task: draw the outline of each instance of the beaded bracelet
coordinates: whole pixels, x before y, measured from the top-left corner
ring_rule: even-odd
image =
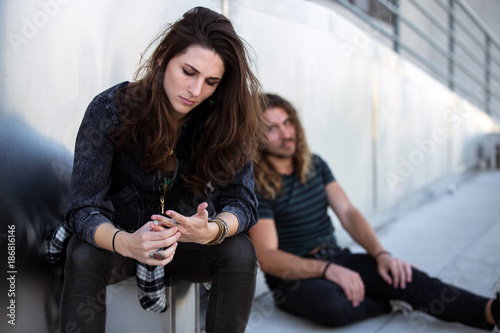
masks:
[[[207,221],[210,223],[215,223],[219,226],[219,230],[215,238],[211,241],[206,244],[207,245],[217,245],[221,243],[226,237],[228,233],[229,228],[228,223],[223,220],[219,218],[214,218]]]

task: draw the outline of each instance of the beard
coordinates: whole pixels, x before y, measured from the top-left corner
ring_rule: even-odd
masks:
[[[282,141],[280,145],[276,148],[272,148],[268,147],[263,151],[265,156],[271,156],[275,158],[282,159],[286,159],[293,158],[295,154],[296,150],[296,145],[295,147],[296,140],[294,139],[287,139]],[[288,142],[293,142],[294,144],[290,149],[286,149],[285,144]]]
[[[294,155],[294,153],[280,153],[274,152],[266,151],[264,152],[265,156],[271,156],[280,159],[288,159],[293,157]]]

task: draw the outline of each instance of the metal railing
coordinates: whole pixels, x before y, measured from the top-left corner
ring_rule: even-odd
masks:
[[[335,0],[364,21],[392,43],[394,51],[409,58],[426,71],[482,110],[489,114],[500,115],[500,42],[492,33],[464,0],[436,0],[430,1],[408,0],[364,0],[365,4],[380,6],[385,12],[383,20],[356,5],[360,1],[352,0]]]

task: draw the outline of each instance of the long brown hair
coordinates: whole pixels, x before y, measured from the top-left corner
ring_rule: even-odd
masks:
[[[173,147],[177,139],[173,120],[170,115],[172,107],[163,89],[163,78],[168,62],[176,56],[185,52],[190,46],[197,45],[216,52],[222,59],[225,71],[221,81],[210,99],[212,106],[203,128],[203,134],[193,148],[191,155],[191,162],[195,170],[192,174],[180,173],[190,188],[202,189],[207,183],[226,184],[232,180],[237,170],[256,157],[258,144],[264,134],[262,113],[259,103],[260,84],[250,68],[251,59],[248,54],[244,43],[236,33],[230,21],[222,15],[204,7],[195,7],[184,14],[182,18],[170,26],[149,45],[148,50],[158,43],[151,55],[143,61],[135,77],[138,81],[130,84],[126,92],[121,124],[114,141],[118,147],[134,144],[142,145],[144,153],[143,168],[148,171],[155,171],[160,169],[168,153],[166,147]]]
[[[302,183],[306,183],[311,167],[311,154],[306,139],[305,132],[300,121],[297,110],[285,99],[276,94],[261,94],[261,107],[265,110],[272,108],[279,107],[283,109],[288,115],[290,120],[294,126],[296,138],[296,150],[292,159],[293,163],[294,172]],[[281,194],[282,186],[282,178],[272,164],[266,158],[265,144],[262,144],[262,148],[260,149],[258,159],[254,161],[254,173],[256,189],[263,194],[267,198],[275,198],[277,194]]]

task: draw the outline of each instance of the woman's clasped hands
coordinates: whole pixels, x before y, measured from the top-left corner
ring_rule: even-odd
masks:
[[[159,226],[170,228],[176,225],[180,233],[179,241],[184,242],[191,242],[201,244],[205,244],[212,240],[217,232],[217,226],[208,223],[208,213],[206,209],[209,205],[205,202],[198,205],[196,214],[189,216],[185,216],[173,210],[167,210],[165,216],[159,215],[153,215],[152,219],[158,222]]]
[[[125,243],[122,247],[122,255],[129,257],[146,264],[156,266],[164,266],[171,262],[175,253],[177,246],[177,241],[181,235],[177,226],[174,226],[167,228],[155,223],[155,221],[149,221],[136,231],[128,235],[127,239],[123,239]]]
[[[127,245],[123,247],[125,256],[132,258],[149,265],[158,266],[164,266],[172,261],[176,250],[178,241],[205,244],[213,238],[213,233],[209,228],[207,208],[208,204],[204,202],[197,207],[197,213],[191,216],[185,216],[174,211],[170,210],[165,213],[169,216],[157,215],[151,215],[152,221],[148,222],[135,232],[128,235],[128,239],[125,240]]]

